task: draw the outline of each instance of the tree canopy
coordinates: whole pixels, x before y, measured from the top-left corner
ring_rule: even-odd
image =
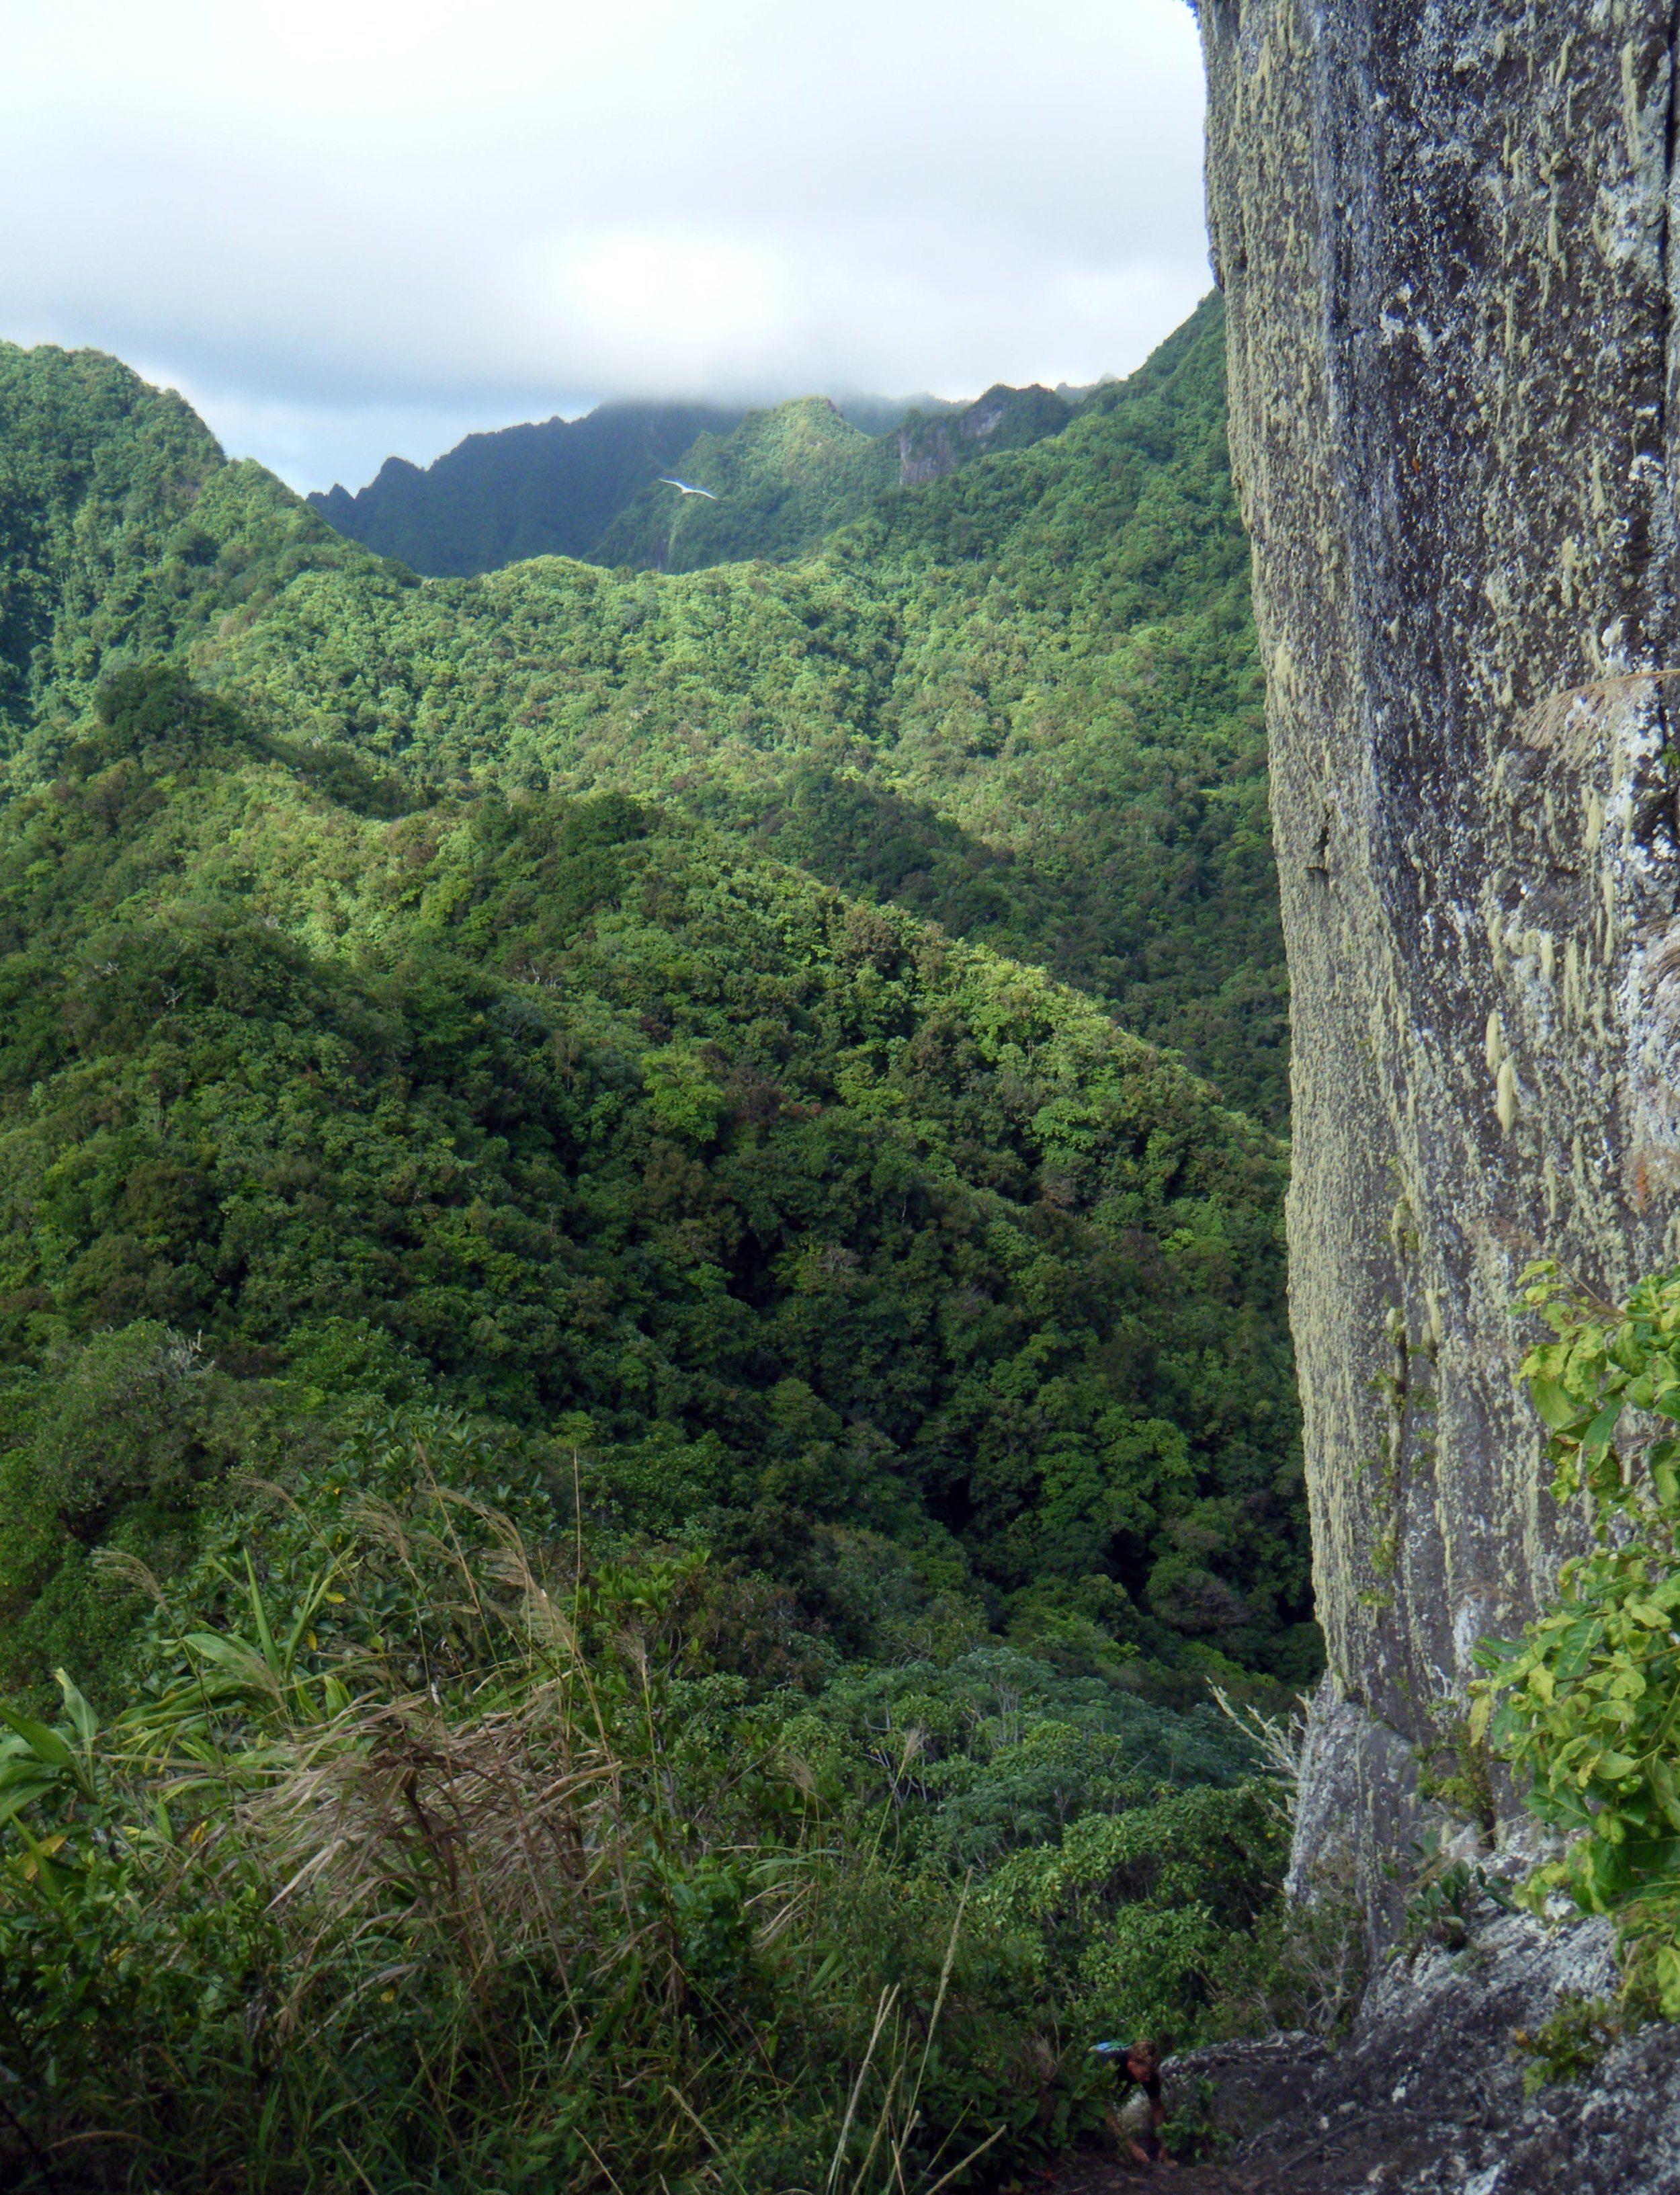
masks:
[[[1291,1672],[1310,1651],[1279,1219],[1284,1166],[1278,1148],[1187,1074],[1044,975],[839,894],[705,825],[610,793],[447,796],[405,813],[354,758],[276,740],[172,669],[115,677],[58,780],[0,809],[0,1323],[16,1438],[6,1562],[14,1646],[36,1601],[135,1505],[164,1534],[238,1447],[241,1411],[259,1447],[357,1403],[443,1400],[578,1448],[590,1502],[626,1529],[705,1533],[826,1608],[817,1537],[826,1525],[867,1525],[1001,1615],[1015,1604],[1080,1609],[1123,1645],[1168,1659],[1188,1640]],[[66,1392],[140,1397],[133,1443],[60,1463]]]

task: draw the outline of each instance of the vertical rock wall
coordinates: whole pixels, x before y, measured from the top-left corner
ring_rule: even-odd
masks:
[[[1524,1263],[1552,1253],[1612,1298],[1640,1272],[1680,1259],[1679,684],[1638,675],[1677,666],[1670,193],[1676,14],[1668,0],[1203,0],[1213,250],[1228,306],[1234,456],[1249,529],[1269,683],[1274,814],[1293,995],[1295,1174],[1290,1244],[1320,1595],[1332,1668],[1297,1858],[1309,1863],[1350,1829],[1374,1920],[1394,1898],[1378,1863],[1407,1838],[1416,1754],[1448,1729],[1478,1635],[1518,1626],[1546,1592],[1574,1525],[1550,1505],[1536,1425],[1512,1386],[1520,1336],[1508,1310]]]

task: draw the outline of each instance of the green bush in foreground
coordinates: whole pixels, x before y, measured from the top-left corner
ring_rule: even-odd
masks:
[[[1470,1729],[1531,1780],[1528,1803],[1542,1819],[1572,1839],[1562,1855],[1532,1873],[1523,1894],[1539,1912],[1560,1893],[1582,1911],[1614,1916],[1628,1959],[1630,1989],[1680,2019],[1680,1438],[1661,1434],[1660,1421],[1680,1422],[1680,1271],[1641,1281],[1622,1310],[1597,1302],[1549,1261],[1525,1274],[1524,1305],[1544,1316],[1556,1338],[1530,1351],[1521,1368],[1547,1426],[1558,1501],[1585,1501],[1594,1542],[1591,1552],[1562,1565],[1557,1602],[1516,1642],[1485,1641],[1478,1657],[1487,1676],[1476,1686]]]
[[[1211,1720],[1180,1766],[1228,1780],[1178,1789],[1140,1769],[1172,1719],[1130,1702],[1155,1729],[1129,1749],[1089,1695],[1047,1700],[1055,1673],[1000,1650],[823,1685],[765,1685],[718,1666],[736,1586],[699,1556],[655,1550],[601,1563],[534,1481],[509,1487],[510,1516],[483,1498],[508,1459],[463,1420],[431,1414],[372,1428],[281,1489],[252,1486],[176,1591],[158,1598],[135,1697],[103,1725],[67,1675],[55,1727],[9,1710],[0,1766],[0,2157],[9,2187],[362,2189],[532,2187],[881,2191],[968,2183],[1050,2152],[1101,2110],[1085,2049],[1099,2025],[1169,2022],[1182,2039],[1252,2016],[1240,2003],[1278,1975],[1280,1829],[1234,1737]],[[1042,1839],[986,1872],[998,1841],[941,1831],[942,1767],[971,1801],[991,1767],[1008,1789],[1037,1746]]]

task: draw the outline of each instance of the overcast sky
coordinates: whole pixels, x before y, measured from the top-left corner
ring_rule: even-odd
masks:
[[[233,454],[257,456],[299,487],[361,484],[394,450],[425,463],[467,432],[636,393],[768,397],[812,390],[973,394],[993,381],[1085,381],[1133,367],[1208,287],[1200,181],[1201,88],[1193,20],[1184,0],[1,0],[0,336],[107,349],[190,396]]]

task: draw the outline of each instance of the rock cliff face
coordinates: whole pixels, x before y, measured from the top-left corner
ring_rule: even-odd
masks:
[[[1516,1628],[1547,1592],[1574,1526],[1550,1505],[1536,1423],[1512,1386],[1521,1337],[1508,1310],[1523,1264],[1553,1253],[1605,1295],[1680,1254],[1680,648],[1675,590],[1676,336],[1670,237],[1676,9],[1664,0],[1202,0],[1210,91],[1209,188],[1217,268],[1228,299],[1234,444],[1269,669],[1274,811],[1293,994],[1295,1168],[1290,1246],[1320,1602],[1332,1663],[1297,1856],[1305,1864],[1348,1837],[1377,1935],[1392,1927],[1396,1893],[1379,1866],[1409,1835],[1417,1754],[1448,1735],[1478,1635]]]
[[[1357,2195],[1375,2187],[1390,2195],[1672,2195],[1680,2184],[1680,2026],[1657,2023],[1615,2042],[1587,2078],[1525,2090],[1523,2060],[1509,2048],[1512,2031],[1543,2023],[1565,1990],[1591,1998],[1615,1989],[1608,1926],[1595,1922],[1550,1939],[1527,1917],[1506,1916],[1481,1931],[1470,1957],[1435,1949],[1377,1979],[1355,2032],[1334,2054],[1304,2036],[1207,2047],[1167,2063],[1168,2108],[1192,2107],[1200,2081],[1213,2085],[1213,2120],[1228,2136],[1250,2136],[1223,2186],[1228,2195]]]

